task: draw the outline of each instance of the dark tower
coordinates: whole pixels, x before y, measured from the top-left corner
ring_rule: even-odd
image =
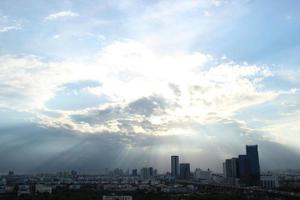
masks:
[[[176,178],[177,177],[179,176],[179,156],[171,156],[171,175]]]
[[[258,149],[258,145],[247,145],[246,147],[246,151],[248,163],[250,180],[250,185],[259,185],[260,183],[260,167],[259,162]]]

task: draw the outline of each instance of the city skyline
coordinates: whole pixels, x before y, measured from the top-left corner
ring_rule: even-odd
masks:
[[[192,163],[190,167],[209,168],[213,171],[221,172],[224,159],[239,155],[247,144],[257,144],[259,148],[260,170],[275,169],[298,169],[300,165],[300,143],[300,74],[299,61],[300,2],[293,0],[282,1],[232,0],[164,0],[160,1],[124,0],[54,0],[50,2],[34,0],[0,0],[0,172],[16,171],[22,173],[32,173],[45,171],[54,172],[65,169],[94,173],[102,172],[107,168],[141,168],[150,165],[165,171],[170,169],[169,155],[178,155],[181,163]]]
[[[39,173],[43,174],[44,173],[65,173],[73,175],[73,173],[78,174],[109,175],[113,174],[119,176],[124,176],[122,175],[131,176],[139,176],[144,179],[158,175],[167,175],[174,179],[186,179],[198,170],[205,171],[205,167],[201,166],[191,163],[183,157],[184,162],[180,162],[180,156],[176,155],[169,155],[170,161],[169,169],[160,169],[156,166],[151,163],[139,167],[133,166],[130,168],[124,168],[124,166],[114,166],[111,168],[104,168],[99,174],[99,170],[97,173],[90,171],[91,172],[86,172],[75,170],[70,168],[66,169],[61,168],[54,172],[54,171],[49,172],[47,171],[32,172],[32,174]],[[265,173],[270,171],[272,169],[260,169],[260,161],[259,156],[258,145],[252,145],[246,144],[246,155],[238,155],[238,157],[233,156],[230,158],[226,158],[222,165],[222,171],[211,171],[210,169],[215,167],[211,166],[206,170],[214,173],[221,175],[225,178],[236,178],[241,179],[241,181],[250,179],[259,180],[260,173]],[[11,174],[15,174],[15,171],[11,170],[7,172],[0,172],[0,175]],[[163,161],[167,164],[167,159]],[[17,172],[18,175],[23,173]],[[279,169],[282,170],[288,170],[286,169]],[[300,170],[299,168],[294,170]]]

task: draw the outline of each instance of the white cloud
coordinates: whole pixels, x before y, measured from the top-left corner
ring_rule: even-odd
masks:
[[[55,39],[59,39],[61,36],[59,34],[55,34],[55,36],[54,34],[52,38]]]
[[[53,13],[48,15],[45,19],[48,20],[55,20],[61,18],[71,18],[79,16],[79,14],[71,11],[60,11],[62,12]]]
[[[248,92],[252,91],[257,95],[256,86],[250,78],[257,75],[264,77],[263,73],[265,69],[257,66],[246,66],[230,63],[223,63],[214,67],[212,56],[197,52],[188,54],[184,53],[177,53],[173,55],[162,55],[155,52],[140,43],[131,41],[125,42],[116,42],[104,48],[96,57],[78,61],[68,61],[52,63],[43,62],[40,58],[30,56],[28,57],[1,56],[1,62],[2,74],[1,78],[3,83],[13,86],[17,88],[21,85],[27,85],[27,89],[33,88],[38,89],[40,85],[46,86],[41,82],[48,81],[47,87],[56,88],[60,85],[71,81],[90,80],[98,80],[102,82],[102,92],[109,96],[116,101],[131,101],[143,96],[148,96],[154,93],[162,94],[165,98],[173,98],[173,94],[169,87],[169,83],[175,83],[184,92],[190,97],[191,86],[197,86],[209,90],[218,90],[214,95],[218,96],[221,92],[220,88],[235,90],[244,92],[243,88],[238,87],[247,87]],[[41,94],[38,90],[36,94]],[[44,80],[47,75],[49,78]]]
[[[14,30],[18,30],[22,28],[21,25],[21,23],[17,20],[9,18],[11,17],[5,16],[0,16],[0,33],[2,33]]]
[[[0,32],[5,32],[13,30],[17,30],[21,29],[21,26],[19,25],[15,25],[17,26],[10,26],[0,27]]]
[[[300,81],[300,70],[292,69],[284,69],[276,71],[276,74],[280,77],[290,82],[295,83],[299,83]]]
[[[198,52],[188,53],[178,53],[162,54],[139,42],[130,40],[115,42],[102,49],[97,56],[72,60],[67,60],[59,62],[47,62],[38,57],[30,56],[25,57],[9,56],[1,56],[0,61],[1,79],[0,106],[5,107],[12,107],[25,110],[32,110],[47,109],[46,102],[52,98],[62,85],[72,82],[76,82],[84,80],[95,80],[100,82],[101,86],[89,87],[86,91],[99,96],[104,95],[110,99],[109,105],[125,109],[125,114],[121,119],[125,121],[136,122],[135,129],[147,133],[153,133],[141,126],[140,122],[145,122],[144,117],[139,113],[135,114],[127,113],[125,108],[131,103],[144,97],[158,96],[167,102],[168,106],[164,108],[163,112],[153,112],[145,121],[153,127],[161,125],[162,129],[151,130],[161,135],[173,124],[194,121],[205,123],[231,117],[240,109],[266,102],[276,98],[279,92],[269,91],[262,87],[262,80],[271,74],[267,68],[253,65],[241,65],[231,61],[215,64],[217,59],[209,55]],[[104,125],[82,124],[75,122],[70,119],[71,112],[63,113],[63,118],[41,117],[46,124],[68,124],[79,131],[95,132],[112,130],[116,131],[119,123],[114,117],[107,119]],[[81,115],[88,115],[85,110]]]
[[[265,126],[263,130],[270,133],[273,137],[272,137],[276,142],[287,145],[288,146],[292,146],[296,148],[300,151],[299,145],[300,137],[300,127],[298,126],[300,123],[300,111],[299,109],[292,112],[284,114],[283,113],[281,117],[271,120],[267,121]]]

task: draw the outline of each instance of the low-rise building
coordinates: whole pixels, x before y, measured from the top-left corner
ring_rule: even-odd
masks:
[[[37,184],[35,187],[35,192],[38,193],[47,193],[52,194],[52,187],[47,185],[41,184]]]
[[[18,186],[18,190],[17,194],[18,196],[23,195],[29,195],[30,193],[30,186],[28,185],[20,185]]]
[[[206,170],[202,170],[198,168],[197,168],[194,173],[194,179],[198,181],[205,182],[209,182],[211,179],[211,172],[210,170],[204,171]]]
[[[132,200],[133,199],[132,196],[108,196],[104,195],[102,198],[102,200]]]
[[[261,182],[261,186],[266,189],[271,189],[278,188],[279,186],[278,176],[274,174],[270,173],[266,173],[268,174],[261,174],[260,177]]]

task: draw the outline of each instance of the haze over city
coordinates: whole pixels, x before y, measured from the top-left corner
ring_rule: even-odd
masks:
[[[48,1],[28,0],[24,1],[10,0],[0,0],[0,173],[6,173],[10,170],[20,173],[51,172],[73,170],[83,173],[103,173],[105,169],[155,167],[160,172],[170,171],[170,155],[179,155],[181,162],[191,163],[191,171],[199,167],[221,173],[224,160],[244,153],[246,145],[259,145],[260,170],[288,169],[299,169],[300,163],[300,70],[299,65],[300,41],[300,1],[216,0],[192,0],[188,1],[172,0],[159,1],[123,0],[58,0]]]

